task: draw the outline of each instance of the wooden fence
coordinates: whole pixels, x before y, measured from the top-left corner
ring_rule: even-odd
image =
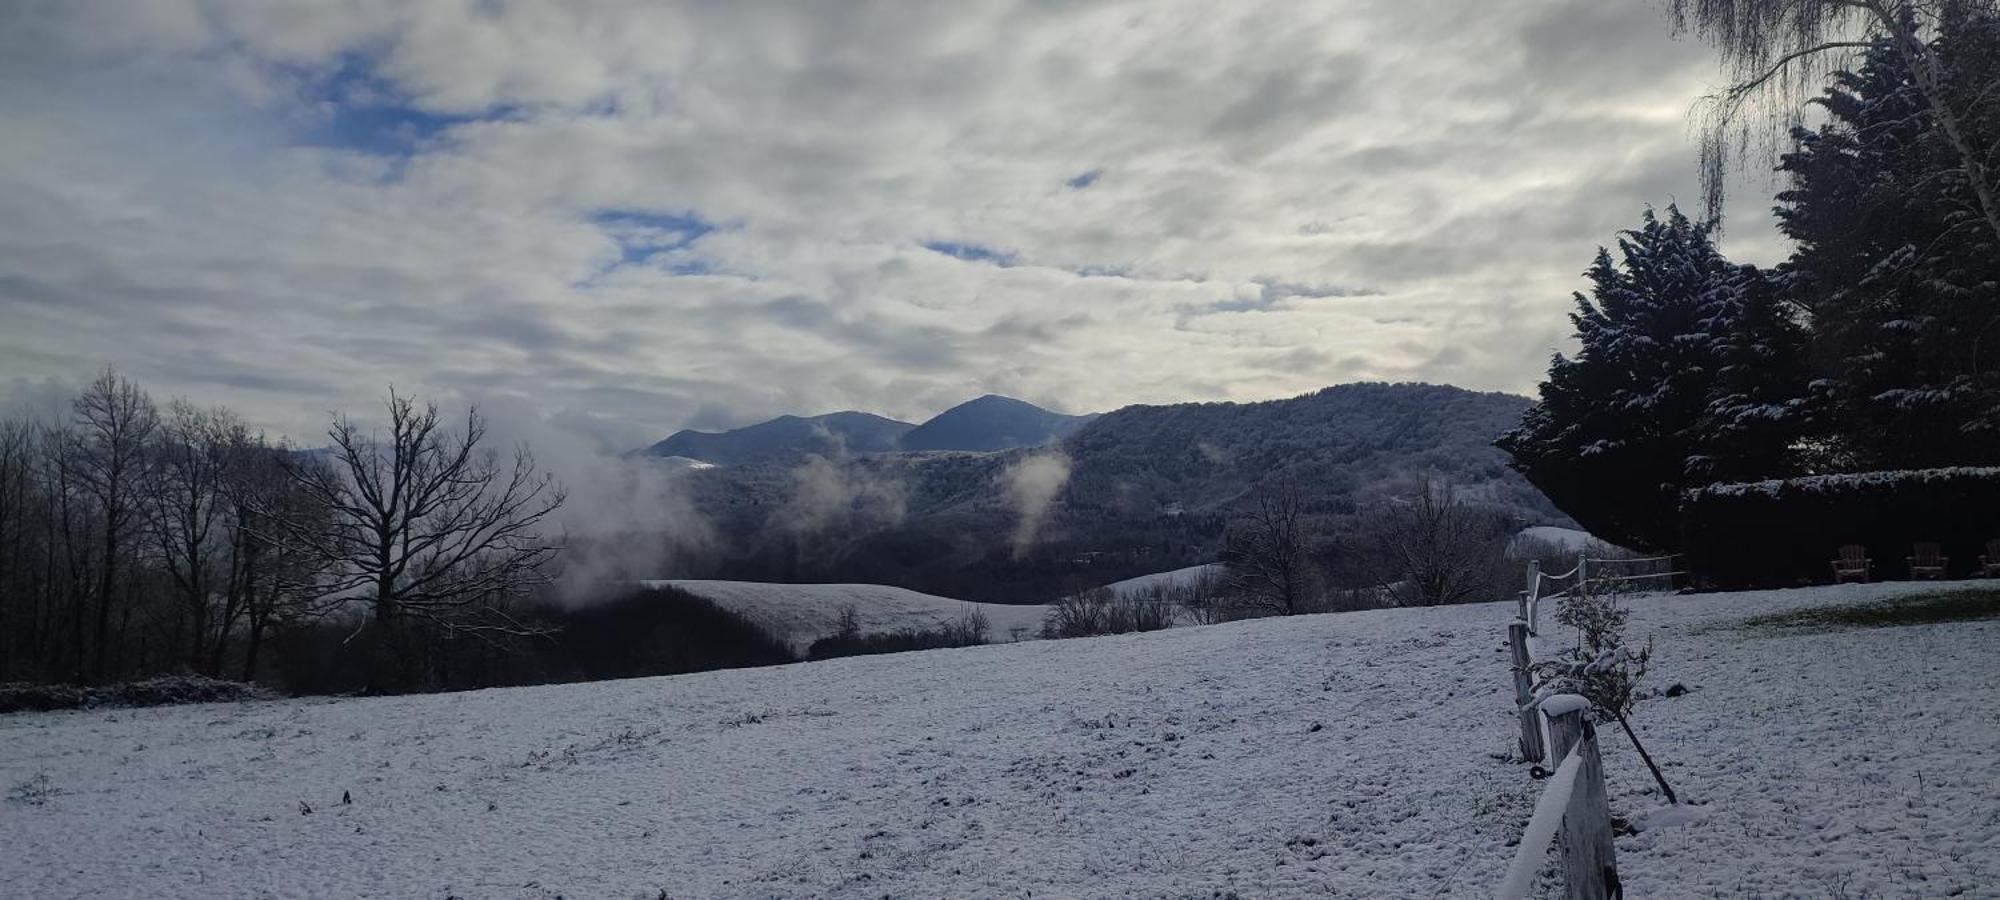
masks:
[[[1523,835],[1511,866],[1494,894],[1504,900],[1525,898],[1553,843],[1561,849],[1563,896],[1572,900],[1607,900],[1622,897],[1599,747],[1589,700],[1568,694],[1537,699],[1532,676],[1541,602],[1603,589],[1641,579],[1656,579],[1686,574],[1674,571],[1634,574],[1616,569],[1620,564],[1671,564],[1672,556],[1624,560],[1592,559],[1580,553],[1576,568],[1556,576],[1542,573],[1538,562],[1529,563],[1527,587],[1520,595],[1519,615],[1507,626],[1511,670],[1520,729],[1519,744],[1521,758],[1532,763],[1556,762]]]
[[[1528,562],[1526,589],[1519,594],[1519,617],[1528,623],[1529,635],[1540,635],[1539,616],[1543,602],[1574,595],[1588,596],[1593,590],[1612,590],[1631,583],[1685,577],[1689,572],[1674,567],[1681,554],[1630,558],[1593,558],[1579,552],[1575,568],[1555,576],[1542,572],[1539,560]],[[1634,566],[1665,566],[1666,572],[1636,572],[1628,568]]]
[[[1545,721],[1550,755],[1561,759],[1538,800],[1508,870],[1494,895],[1501,900],[1525,899],[1553,841],[1561,850],[1564,897],[1570,900],[1606,900],[1623,897],[1617,870],[1608,802],[1596,732],[1591,720],[1591,703],[1578,695],[1557,695],[1543,700],[1535,714]]]

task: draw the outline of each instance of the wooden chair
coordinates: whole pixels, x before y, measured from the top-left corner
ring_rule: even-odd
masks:
[[[1994,539],[1986,542],[1986,552],[1980,556],[1981,572],[1985,577],[1993,577],[2000,576],[2000,539]]]
[[[1933,542],[1918,542],[1913,546],[1914,555],[1907,558],[1911,578],[1938,580],[1945,578],[1948,558],[1943,555],[1940,544]]]
[[[1865,547],[1861,545],[1849,544],[1840,547],[1838,551],[1839,557],[1831,562],[1836,583],[1851,581],[1866,583],[1872,579],[1872,560],[1867,556]]]

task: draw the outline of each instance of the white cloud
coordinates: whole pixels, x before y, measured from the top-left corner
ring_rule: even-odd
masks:
[[[1684,111],[1714,70],[1643,4],[1282,3],[908,4],[408,3],[241,3],[147,4],[144,16],[44,1],[0,14],[0,320],[0,377],[78,377],[112,362],[159,390],[228,403],[275,430],[311,434],[328,407],[364,405],[385,386],[518,397],[602,437],[850,407],[916,417],[989,390],[1081,411],[1138,402],[1266,398],[1357,378],[1424,379],[1526,391],[1565,332],[1564,314],[1594,246],[1635,223],[1641,206],[1696,196]],[[697,218],[718,227],[696,239],[593,218],[607,210]],[[1752,260],[1774,252],[1757,215],[1731,237]],[[937,241],[1009,256],[1008,267],[925,249]],[[638,233],[658,252],[621,264]]]

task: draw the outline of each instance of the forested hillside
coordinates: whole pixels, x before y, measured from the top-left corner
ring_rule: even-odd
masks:
[[[1525,398],[1432,385],[1375,383],[1338,386],[1284,401],[1133,406],[1103,415],[1058,445],[1004,452],[814,458],[797,465],[748,465],[688,473],[696,504],[729,539],[717,543],[728,548],[675,575],[760,580],[880,582],[962,598],[1006,602],[1041,602],[1063,591],[1220,558],[1225,525],[1254,498],[1272,490],[1296,490],[1324,553],[1424,475],[1455,485],[1460,499],[1489,508],[1522,525],[1567,521],[1518,475],[1490,443],[1529,406]]]
[[[810,417],[783,416],[751,426],[718,433],[682,430],[640,452],[644,455],[658,457],[683,457],[721,466],[774,459],[789,459],[810,453],[861,453],[897,450],[900,440],[914,425],[863,412],[845,411]]]

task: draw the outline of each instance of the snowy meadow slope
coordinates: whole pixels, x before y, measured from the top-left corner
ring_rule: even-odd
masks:
[[[1107,584],[1102,587],[1120,596],[1143,596],[1146,592],[1158,588],[1177,588],[1197,584],[1205,578],[1218,579],[1224,577],[1225,569],[1221,563],[1207,563],[1134,577]]]
[[[1032,642],[652,679],[421,696],[16,715],[0,719],[0,884],[8,895],[785,897],[974,896],[1481,896],[1501,873],[1540,785],[1504,756],[1514,736],[1502,630],[1511,607],[1486,605],[1325,615],[1081,640]],[[1744,626],[1747,617],[1918,592],[1908,584],[1646,599],[1633,624],[1654,637],[1661,684],[1685,682],[1687,695],[1643,704],[1637,722],[1693,810],[1682,823],[1618,839],[1630,896],[1973,896],[2000,883],[1999,618],[1880,628]],[[1606,735],[1613,813],[1644,821],[1659,804],[1636,757],[1618,736]]]
[[[742,616],[802,654],[816,640],[837,633],[843,608],[852,607],[862,634],[882,634],[904,629],[931,629],[957,622],[977,611],[987,617],[992,641],[1007,641],[1017,632],[1027,636],[1039,632],[1047,607],[1042,605],[1014,605],[964,601],[887,585],[865,584],[806,584],[685,579],[643,582],[680,588]]]

